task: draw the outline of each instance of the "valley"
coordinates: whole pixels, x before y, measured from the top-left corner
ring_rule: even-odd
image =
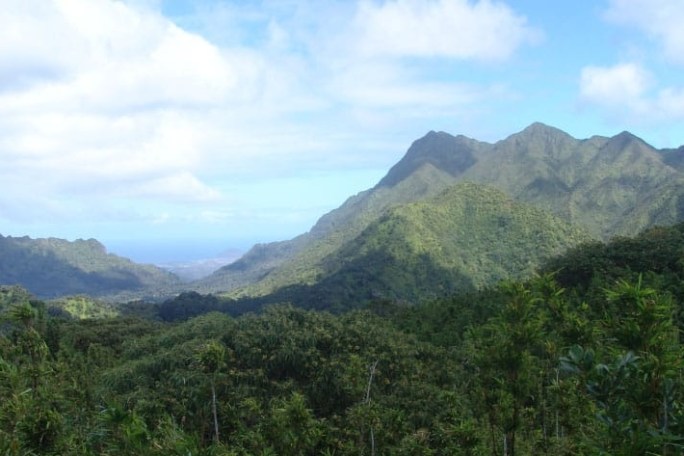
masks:
[[[290,240],[256,245],[239,258],[230,257],[222,267],[218,262],[169,266],[184,278],[106,254],[103,246],[85,251],[86,242],[53,241],[4,238],[5,253],[0,259],[0,283],[22,285],[41,298],[86,294],[111,300],[132,299],[164,300],[186,290],[247,302],[291,302],[300,307],[348,309],[378,298],[416,303],[421,300],[489,286],[505,279],[518,279],[529,275],[547,259],[587,240],[609,240],[616,236],[633,236],[652,226],[668,226],[684,219],[684,171],[678,166],[681,149],[657,150],[627,131],[612,137],[577,139],[556,128],[537,122],[521,131],[493,144],[442,132],[431,132],[414,142],[403,156],[374,187],[351,197],[338,208],[322,216],[310,230]],[[72,277],[53,277],[61,268]]]
[[[684,287],[684,189],[680,150],[656,150],[630,133],[578,140],[555,128],[538,123],[495,144],[433,131],[414,142],[405,155],[374,187],[349,198],[342,206],[322,216],[310,230],[291,240],[259,245],[206,277],[191,281],[153,265],[141,265],[110,253],[99,241],[0,236],[0,453],[5,454],[249,455],[360,454],[478,455],[680,454],[684,444],[684,383],[681,378]]]

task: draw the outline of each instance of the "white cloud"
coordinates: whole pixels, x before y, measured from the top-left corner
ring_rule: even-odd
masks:
[[[129,195],[132,205],[154,199],[180,203],[214,201],[220,193],[201,181],[201,169],[209,159],[203,150],[205,125],[200,111],[218,109],[228,103],[248,103],[260,94],[253,84],[254,74],[264,70],[248,52],[225,52],[198,36],[184,31],[152,10],[136,10],[117,0],[16,0],[5,2],[0,10],[0,153],[3,160],[0,178],[6,185],[1,199],[22,200],[55,213],[55,209],[81,211],[122,194]],[[82,204],[74,208],[75,196]],[[7,217],[17,211],[3,213]]]
[[[40,31],[37,39],[29,36],[27,44],[4,39],[5,44],[0,51],[0,61],[4,62],[4,68],[22,78],[22,68],[52,68],[44,73],[48,76],[55,75],[47,83],[28,91],[18,92],[4,101],[11,106],[32,107],[38,106],[65,109],[111,111],[149,108],[174,104],[214,104],[231,95],[239,95],[238,85],[242,62],[229,62],[216,47],[199,37],[185,32],[160,16],[132,10],[121,3],[108,0],[53,0],[54,9],[45,8],[37,14],[20,8],[8,8],[0,18],[0,25],[8,25],[9,31],[0,32],[12,36]],[[28,53],[21,52],[26,46]]]
[[[221,195],[218,191],[209,187],[201,182],[194,176],[187,172],[181,172],[177,174],[165,176],[147,181],[125,191],[127,193],[131,194],[136,197],[158,197],[166,199],[170,197],[180,201],[187,200],[191,202],[206,201],[221,201]]]
[[[361,53],[368,56],[413,57],[441,57],[489,61],[507,59],[522,45],[539,40],[540,32],[527,25],[526,18],[517,14],[503,3],[484,0],[473,2],[466,0],[391,0],[381,4],[364,1],[359,8],[356,20],[358,37],[357,44]]]
[[[483,100],[497,99],[506,92],[498,83],[464,83],[411,62],[412,58],[440,59],[450,65],[471,61],[502,61],[537,36],[524,18],[500,2],[455,0],[393,0],[382,3],[297,1],[293,2],[210,2],[197,10],[211,17],[165,18],[157,0],[3,0],[0,16],[0,178],[0,219],[25,221],[31,219],[86,220],[90,219],[150,221],[162,212],[170,223],[183,215],[222,214],[227,205],[233,214],[255,205],[255,201],[232,193],[231,180],[262,176],[266,178],[312,174],[320,170],[361,169],[388,165],[412,138],[428,129],[414,124],[429,119],[471,115]],[[405,135],[381,136],[376,130],[378,126],[388,127]],[[303,203],[313,222],[324,202],[314,207]],[[282,209],[269,207],[263,210],[281,214]],[[229,218],[213,217],[217,224]]]
[[[38,81],[67,77],[79,60],[79,55],[82,49],[76,35],[64,21],[57,21],[46,27],[45,20],[59,16],[58,5],[54,2],[36,0],[5,2],[0,10],[0,78],[0,92],[28,86]]]
[[[542,33],[528,24],[526,19],[502,2],[459,0],[391,0],[380,2],[361,0],[347,15],[338,13],[341,20],[316,35],[311,46],[327,72],[323,79],[326,96],[340,106],[348,106],[348,116],[368,131],[395,128],[402,124],[408,127],[421,119],[450,118],[455,124],[460,119],[473,116],[485,102],[510,98],[509,91],[503,83],[468,81],[464,70],[470,62],[500,62],[509,58],[524,45],[536,42]],[[459,80],[458,74],[464,74],[465,81]]]
[[[582,69],[580,85],[580,94],[583,99],[596,103],[609,106],[624,105],[637,109],[642,105],[644,95],[649,86],[650,77],[645,70],[635,63],[626,63],[610,67],[589,66]]]
[[[600,107],[611,117],[623,121],[641,124],[676,121],[684,117],[684,89],[675,87],[657,88],[657,84],[652,75],[640,65],[635,63],[624,63],[609,67],[588,66],[582,70],[580,78],[580,98],[583,103]]]
[[[637,33],[621,33],[620,41],[624,46],[621,52],[630,56],[628,62],[610,66],[589,66],[582,69],[580,77],[580,100],[584,106],[598,107],[601,113],[623,126],[661,128],[680,123],[684,118],[684,88],[676,78],[669,78],[667,72],[668,64],[684,64],[684,29],[681,25],[684,20],[684,3],[680,0],[609,0],[609,5],[603,17],[612,24],[620,25]]]
[[[335,93],[340,100],[356,106],[362,106],[378,108],[398,108],[402,109],[428,106],[432,109],[449,106],[466,104],[473,101],[476,91],[464,84],[441,82],[443,83],[416,80],[404,72],[401,66],[389,62],[383,63],[379,62],[362,64],[352,66],[341,72],[331,81],[331,92]]]
[[[680,0],[610,0],[610,6],[606,14],[607,18],[614,22],[630,26],[634,26],[658,42],[666,56],[672,61],[684,65],[684,26],[684,3]]]

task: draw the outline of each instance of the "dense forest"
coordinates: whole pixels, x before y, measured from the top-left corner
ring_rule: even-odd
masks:
[[[143,305],[95,310],[97,304],[80,297],[60,302],[40,302],[19,287],[3,287],[0,297],[0,455],[134,455],[376,455],[679,454],[684,450],[684,409],[681,338],[684,266],[684,225],[649,230],[637,237],[581,245],[551,261],[531,280],[503,282],[493,287],[413,306],[381,299],[361,308],[337,314],[278,305],[238,316],[212,312],[183,320],[163,321],[160,307],[149,307],[147,317],[134,316]],[[200,308],[229,311],[221,301],[197,294],[185,294],[186,306],[196,299]],[[100,317],[78,319],[79,314]]]

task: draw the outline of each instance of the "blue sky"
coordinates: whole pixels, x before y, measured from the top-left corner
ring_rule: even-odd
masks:
[[[496,142],[538,120],[562,129],[579,138],[630,131],[659,148],[684,145],[684,3],[680,0],[608,0],[561,2],[542,0],[281,0],[275,1],[181,0],[4,0],[0,15],[0,178],[0,235],[99,239],[113,251],[145,262],[208,256],[231,247],[248,248],[252,243],[287,239],[308,230],[322,214],[340,205],[346,198],[375,184],[416,139],[432,129]]]

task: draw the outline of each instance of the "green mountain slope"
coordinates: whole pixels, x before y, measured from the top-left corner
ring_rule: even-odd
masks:
[[[256,246],[235,263],[222,268],[197,284],[199,291],[224,291],[242,285],[257,284],[246,291],[239,290],[236,294],[265,294],[283,286],[302,283],[311,285],[323,271],[321,261],[358,235],[389,208],[433,196],[444,190],[454,182],[452,177],[428,163],[392,188],[380,187],[361,193],[350,198],[339,208],[323,216],[310,231],[292,240]]]
[[[0,284],[10,285],[19,284],[37,296],[43,298],[52,298],[60,296],[78,294],[87,294],[95,296],[110,295],[122,292],[133,292],[148,291],[153,294],[156,290],[171,287],[179,282],[176,276],[152,265],[141,265],[124,258],[108,253],[103,245],[94,239],[70,242],[65,240],[53,238],[43,239],[32,239],[28,237],[5,237],[0,235]]]
[[[312,285],[330,274],[329,257],[340,258],[336,253],[392,208],[429,199],[456,183],[471,182],[495,187],[516,200],[549,211],[572,225],[582,227],[594,238],[606,240],[618,235],[628,236],[654,225],[669,225],[684,219],[684,173],[681,169],[681,150],[659,151],[626,131],[611,138],[596,136],[581,141],[555,128],[536,122],[524,130],[494,144],[440,132],[431,132],[413,143],[405,155],[376,186],[349,199],[339,208],[322,217],[310,231],[291,241],[257,246],[241,260],[220,270],[197,286],[200,291],[232,291],[233,296],[255,296],[270,293],[281,287],[301,284]]]
[[[327,258],[325,263],[330,273],[340,271],[361,258],[372,259],[376,254],[392,260],[368,272],[375,272],[385,282],[396,282],[389,288],[402,291],[405,296],[412,292],[419,295],[450,292],[463,287],[453,283],[452,277],[422,277],[421,262],[416,263],[415,258],[426,258],[439,270],[453,271],[467,278],[474,287],[479,288],[504,279],[525,277],[533,272],[543,259],[559,254],[569,247],[592,239],[587,233],[538,208],[516,202],[499,190],[470,183],[456,184],[432,199],[401,206],[391,210],[367,228],[362,234],[339,250],[335,256]],[[393,274],[384,272],[389,265],[404,272],[395,279]],[[411,277],[417,277],[414,284],[408,283]]]
[[[595,137],[585,140],[578,140],[557,129],[540,124],[533,124],[525,130],[491,146],[489,153],[464,173],[460,179],[493,185],[520,201],[528,202],[550,210],[570,222],[587,228],[594,236],[606,240],[617,235],[630,236],[656,224],[672,224],[682,219],[682,213],[677,207],[680,196],[684,194],[684,174],[669,166],[658,151],[632,134],[624,132],[611,138]]]
[[[359,306],[371,301],[387,300],[413,303],[464,291],[480,289],[504,279],[516,279],[529,276],[546,260],[592,238],[584,231],[541,209],[516,202],[497,189],[470,183],[462,183],[450,187],[435,197],[391,209],[372,223],[360,234],[321,262],[319,280],[313,285],[299,284],[281,288],[268,295],[253,300],[243,299],[239,303],[241,309],[258,308],[268,304],[287,302],[306,308],[341,310]]]
[[[436,195],[455,182],[454,176],[473,164],[482,143],[461,136],[457,138],[456,144],[452,144],[453,137],[445,133],[430,132],[424,137],[413,142],[406,155],[408,163],[399,162],[377,186],[351,197],[340,207],[322,216],[309,232],[288,241],[257,245],[236,262],[217,271],[211,276],[197,283],[195,289],[214,292],[237,289],[235,295],[251,295],[271,292],[280,287],[302,283],[312,284],[322,272],[320,262],[327,256],[355,237],[388,209],[404,203],[416,201]],[[456,163],[448,163],[450,159]]]

